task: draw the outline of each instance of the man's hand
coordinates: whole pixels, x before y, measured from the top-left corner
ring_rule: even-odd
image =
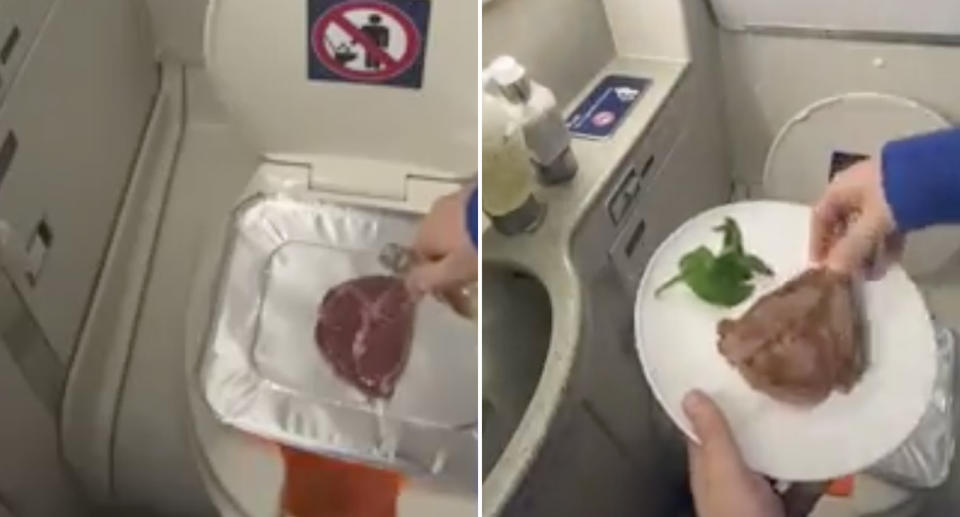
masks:
[[[832,270],[851,274],[866,267],[871,274],[882,272],[890,261],[898,259],[902,253],[904,244],[903,236],[897,232],[892,212],[886,201],[879,162],[872,160],[864,160],[839,173],[829,185],[814,209],[811,221],[810,257],[814,262],[823,263]]]
[[[768,482],[752,471],[744,462],[724,416],[716,405],[703,392],[693,391],[684,398],[684,409],[701,443],[688,442],[691,486],[698,517],[785,517],[783,504]]]
[[[447,298],[454,295],[457,290],[476,280],[478,275],[478,265],[477,252],[468,233],[466,219],[466,208],[471,191],[467,188],[462,191],[439,198],[422,222],[412,248],[418,262],[408,275],[407,281],[410,288],[417,293],[434,293]]]

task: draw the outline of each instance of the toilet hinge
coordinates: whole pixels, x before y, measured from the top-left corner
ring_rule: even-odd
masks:
[[[409,173],[405,168],[373,161],[351,159],[334,162],[315,163],[310,172],[310,189],[345,195],[382,198],[392,200],[405,200],[407,195],[407,184]]]

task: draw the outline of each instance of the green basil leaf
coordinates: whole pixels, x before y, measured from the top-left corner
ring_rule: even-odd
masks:
[[[681,272],[670,279],[659,287],[657,289],[654,294],[655,297],[659,296],[662,292],[676,284],[684,281],[684,274]]]
[[[659,296],[665,290],[684,280],[689,271],[694,270],[709,269],[715,259],[712,252],[704,246],[700,246],[694,250],[684,255],[680,260],[680,272],[662,285],[655,291],[655,296]]]
[[[701,268],[709,268],[715,260],[713,253],[709,249],[704,246],[700,246],[694,250],[684,255],[680,260],[680,267],[681,271],[685,272],[690,269]]]
[[[712,265],[714,278],[726,281],[732,283],[744,282],[753,278],[753,272],[743,261],[743,255],[730,253],[721,256],[716,259]]]
[[[772,276],[775,272],[764,261],[754,254],[741,255],[741,263],[751,271],[767,276]]]
[[[716,255],[706,246],[701,246],[687,253],[680,259],[679,266],[680,272],[657,289],[655,296],[672,286],[684,282],[701,299],[712,304],[729,307],[737,305],[750,297],[755,288],[750,282],[755,273],[772,276],[773,272],[765,262],[755,255],[745,253],[743,249],[743,240],[741,231],[735,220],[729,217],[724,220],[723,224],[713,229],[723,235],[723,246],[721,252]]]
[[[714,228],[715,231],[723,233],[723,246],[721,254],[733,252],[739,254],[743,254],[743,243],[742,234],[738,225],[734,219],[727,217],[721,225]]]
[[[659,296],[663,292],[677,284],[685,280],[685,276],[688,270],[702,268],[709,268],[713,260],[713,253],[703,245],[680,258],[680,272],[660,286],[652,295]]]
[[[684,278],[689,287],[703,300],[716,305],[731,307],[735,306],[747,299],[753,292],[754,286],[745,282],[733,280],[733,277],[719,276],[714,272],[699,270],[690,271]]]

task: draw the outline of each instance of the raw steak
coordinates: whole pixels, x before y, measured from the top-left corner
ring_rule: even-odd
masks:
[[[384,276],[366,276],[345,282],[328,291],[321,304],[315,332],[317,344],[338,375],[369,396],[374,397],[389,398],[393,393],[396,383],[406,364],[412,338],[415,304],[402,280],[396,277]]]
[[[809,405],[823,401],[835,388],[848,392],[860,378],[866,365],[860,316],[853,292],[852,280],[848,276],[821,269],[810,269],[760,299],[738,320],[723,320],[718,325],[720,353],[738,369],[752,387],[786,402]]]

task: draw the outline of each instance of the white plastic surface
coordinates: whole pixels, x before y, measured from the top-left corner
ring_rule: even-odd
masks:
[[[526,74],[526,69],[511,56],[504,55],[495,58],[484,72],[489,71],[489,75],[499,86],[508,86],[522,79]]]
[[[217,0],[210,5],[205,50],[214,86],[232,116],[257,149],[271,158],[297,157],[296,161],[313,156],[333,155],[385,162],[384,173],[405,174],[404,164],[415,167],[419,176],[428,175],[443,178],[468,178],[476,171],[477,121],[477,2],[468,0],[432,2],[428,37],[423,48],[425,64],[422,88],[416,89],[379,85],[309,80],[307,63],[310,41],[305,1]],[[350,175],[349,169],[336,173]]]
[[[812,204],[820,198],[830,178],[831,157],[834,152],[858,153],[879,158],[884,144],[891,140],[949,127],[948,122],[938,113],[910,99],[884,94],[863,92],[844,94],[819,100],[797,113],[783,126],[770,148],[765,166],[763,187],[765,195],[777,199]],[[910,274],[924,274],[936,271],[949,261],[960,249],[960,228],[942,227],[911,233],[902,263]]]
[[[174,163],[190,164],[190,156],[177,157],[183,110],[183,68],[166,66],[164,70],[162,84],[150,122],[142,140],[142,151],[131,174],[127,193],[120,208],[97,288],[90,302],[87,317],[75,351],[60,413],[60,427],[64,459],[90,499],[99,504],[125,491],[111,481],[117,471],[126,483],[144,487],[141,492],[153,495],[159,500],[173,501],[155,486],[177,494],[177,503],[190,499],[170,479],[185,479],[182,471],[163,478],[164,468],[151,458],[134,465],[150,464],[151,469],[115,467],[127,463],[128,453],[143,454],[153,452],[168,460],[176,455],[166,446],[138,431],[145,429],[166,437],[164,424],[170,425],[170,414],[180,414],[179,407],[168,413],[157,409],[166,405],[150,390],[149,395],[130,404],[135,409],[150,408],[132,419],[144,426],[133,431],[138,441],[146,439],[154,445],[147,451],[141,447],[124,449],[122,438],[114,439],[115,423],[123,421],[116,401],[122,397],[135,397],[139,386],[175,388],[176,384],[146,379],[146,372],[168,380],[179,375],[181,370],[163,369],[155,354],[143,359],[131,360],[145,351],[176,355],[178,348],[152,347],[140,340],[131,348],[131,342],[140,329],[136,326],[149,320],[137,307],[150,283],[150,266],[154,264],[154,240],[162,220],[164,203]],[[242,152],[232,152],[219,157],[209,169],[214,174],[243,169],[235,164],[242,159]],[[145,477],[159,476],[163,479],[155,484],[132,481],[129,471]],[[174,293],[170,283],[160,280],[167,295]],[[181,505],[167,511],[188,515]],[[170,326],[164,325],[165,332],[171,332]],[[203,199],[209,204],[212,199],[208,196]],[[150,366],[137,368],[143,362]]]
[[[609,29],[616,47],[617,55],[626,57],[664,59],[686,61],[690,58],[691,52],[684,16],[685,2],[674,0],[602,0],[606,12]]]
[[[833,393],[827,400],[811,408],[802,408],[779,402],[751,388],[742,377],[718,352],[716,326],[721,318],[741,315],[761,295],[776,287],[807,267],[808,207],[768,200],[721,206],[694,217],[663,242],[650,261],[638,291],[635,312],[638,351],[652,391],[673,420],[688,436],[695,436],[682,410],[682,399],[689,390],[699,388],[711,395],[724,410],[748,464],[755,470],[783,480],[823,480],[860,471],[894,450],[914,430],[931,396],[935,374],[935,341],[933,328],[919,292],[901,268],[892,268],[881,281],[865,283],[862,291],[864,322],[868,327],[869,367],[849,394]],[[760,281],[755,296],[731,310],[705,304],[681,284],[655,297],[654,290],[675,274],[680,256],[703,244],[717,249],[721,237],[712,229],[728,215],[741,225],[746,248],[766,260],[776,272],[775,279]]]
[[[892,33],[935,35],[960,35],[960,4],[954,0],[869,0],[845,0],[841,2],[833,0],[711,0],[720,23],[724,26],[735,30],[748,28],[752,26],[805,28]]]

